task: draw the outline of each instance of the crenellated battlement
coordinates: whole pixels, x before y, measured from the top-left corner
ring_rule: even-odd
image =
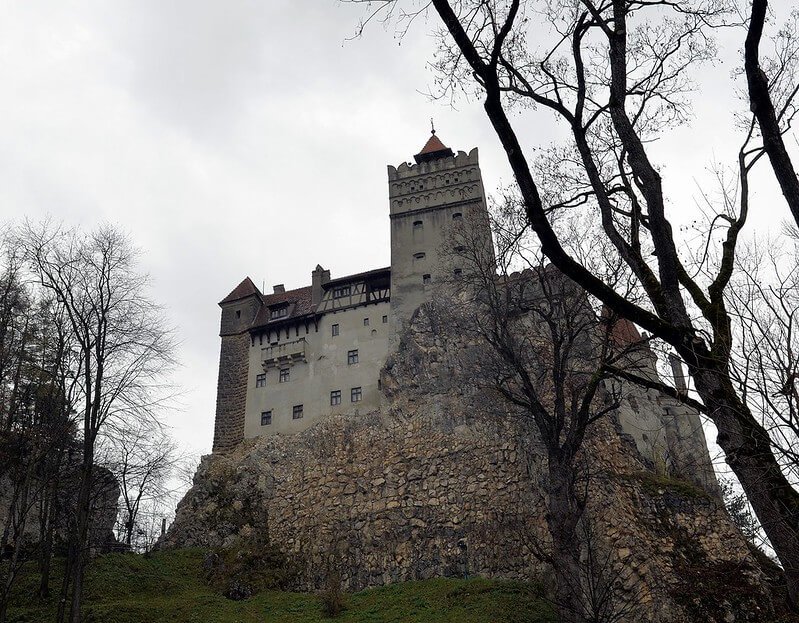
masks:
[[[479,165],[478,156],[478,148],[474,147],[468,154],[465,151],[459,150],[456,156],[439,158],[431,161],[423,162],[417,164],[406,162],[401,163],[397,166],[389,165],[387,166],[389,182],[402,179],[410,178],[437,172],[451,170],[460,167],[465,167],[470,165],[475,166]]]

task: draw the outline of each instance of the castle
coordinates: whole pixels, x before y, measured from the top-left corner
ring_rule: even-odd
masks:
[[[305,430],[320,419],[337,414],[364,414],[379,410],[386,391],[381,386],[381,371],[420,305],[430,300],[463,272],[458,255],[445,247],[452,244],[453,234],[487,248],[493,262],[493,246],[477,149],[456,154],[433,133],[415,158],[415,162],[388,167],[391,238],[391,266],[335,279],[319,264],[312,272],[310,286],[286,291],[283,285],[274,286],[273,294],[264,294],[246,277],[221,303],[221,345],[213,452],[228,452],[244,439]],[[718,491],[698,413],[671,397],[631,385],[614,419],[620,431],[633,440],[640,455],[652,465],[661,465],[688,477],[711,492]],[[657,379],[656,358],[646,346],[638,353],[639,372]],[[628,344],[642,340],[633,324],[626,322],[616,328]],[[675,386],[684,392],[685,382],[679,361],[671,360]]]
[[[415,163],[388,167],[391,232],[391,266],[335,279],[320,264],[312,271],[311,286],[286,291],[283,285],[275,285],[272,294],[262,294],[248,277],[219,303],[222,309],[220,366],[213,451],[226,451],[245,438],[304,430],[323,416],[349,411],[367,412],[381,405],[380,371],[390,351],[415,310],[434,295],[440,285],[463,270],[452,257],[440,250],[454,228],[474,228],[470,235],[491,248],[491,236],[477,149],[455,154],[433,133],[415,159]]]
[[[516,579],[545,578],[549,570],[536,552],[546,540],[547,486],[546,452],[534,427],[501,398],[480,388],[481,369],[462,357],[474,345],[469,335],[447,334],[450,284],[469,283],[462,253],[450,253],[457,231],[490,250],[491,237],[477,151],[453,153],[434,134],[412,163],[388,168],[391,230],[391,266],[336,279],[318,265],[307,287],[264,294],[247,278],[222,301],[221,344],[214,452],[204,457],[161,545],[165,547],[245,548],[266,534],[298,571],[295,588],[318,591],[334,572],[346,590],[429,577],[475,575]],[[647,606],[636,620],[651,623],[761,619],[770,606],[763,579],[747,544],[723,508],[698,413],[659,391],[625,384],[621,405],[592,425],[581,450],[592,475],[586,493],[586,514],[596,541],[593,545],[622,598]],[[638,373],[658,377],[656,358],[632,323],[615,323],[612,338],[632,347]],[[688,391],[679,360],[671,361],[676,392]],[[737,586],[719,593],[715,588],[734,574]],[[526,274],[517,272],[510,283],[525,284]]]

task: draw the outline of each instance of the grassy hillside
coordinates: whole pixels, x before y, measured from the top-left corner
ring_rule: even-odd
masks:
[[[87,622],[102,623],[310,623],[336,621],[342,623],[456,623],[542,623],[555,621],[550,609],[540,598],[536,587],[522,583],[475,578],[467,580],[441,579],[399,584],[365,591],[347,596],[347,610],[335,619],[323,618],[320,597],[303,593],[271,592],[262,593],[247,601],[235,602],[213,593],[204,583],[201,576],[202,550],[185,550],[158,553],[148,557],[120,554],[106,555],[93,562],[88,577],[85,614]],[[42,605],[32,599],[38,578],[33,574],[20,579],[10,613],[12,623],[53,621],[54,603]]]

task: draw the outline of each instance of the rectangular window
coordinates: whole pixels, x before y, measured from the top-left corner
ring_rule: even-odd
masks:
[[[460,278],[462,275],[462,269],[458,268],[457,268],[453,270],[455,278]]]
[[[360,387],[353,387],[355,388],[351,388],[351,402],[357,402],[361,401],[362,395],[362,388]]]
[[[358,350],[356,349],[357,350],[352,350],[348,351],[347,360],[348,365],[357,364],[359,359],[358,354]]]
[[[283,368],[285,369],[280,369],[279,376],[279,382],[282,383],[288,382],[290,379],[290,369],[288,368]]]
[[[271,319],[281,318],[287,316],[288,312],[288,306],[284,306],[279,308],[271,310],[270,315]]]
[[[341,405],[341,390],[334,390],[330,392],[330,406]]]
[[[383,315],[382,318],[382,323],[384,324],[388,323],[388,317],[387,315]]]
[[[429,274],[424,274],[423,277],[423,284],[428,285],[426,284],[430,284],[431,280],[431,275]]]
[[[363,320],[363,324],[364,326],[368,326],[370,325],[370,321],[369,318],[364,318]]]
[[[341,298],[350,295],[351,291],[351,287],[348,285],[342,286],[334,288],[333,293],[333,298]]]
[[[271,425],[272,421],[272,412],[273,411],[270,410],[263,412],[261,414],[261,426]]]
[[[267,374],[263,373],[261,374],[257,374],[256,377],[256,388],[264,387],[266,383],[266,375]]]
[[[303,405],[295,405],[293,406],[292,417],[294,419],[299,419],[303,417]]]
[[[333,324],[331,328],[332,334],[332,336],[338,336],[339,334],[339,324]]]

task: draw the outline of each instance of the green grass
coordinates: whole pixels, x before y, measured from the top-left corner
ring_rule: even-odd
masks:
[[[202,580],[201,565],[204,553],[198,549],[156,553],[148,557],[126,554],[110,554],[94,560],[88,573],[84,613],[86,622],[103,623],[317,623],[335,621],[344,623],[555,623],[555,618],[533,584],[477,578],[462,580],[440,578],[426,581],[397,584],[347,595],[347,610],[334,620],[322,617],[320,597],[312,594],[269,591],[242,602],[230,601],[212,591]],[[14,594],[9,621],[13,623],[43,623],[54,620],[55,601],[43,604],[34,599],[38,578],[34,572],[21,577]],[[52,586],[57,586],[57,576]]]
[[[660,496],[665,491],[669,491],[673,493],[689,499],[710,499],[709,494],[695,484],[677,477],[653,473],[644,471],[626,475],[620,475],[619,477],[624,479],[636,481],[641,484],[643,490],[648,494],[652,496]]]

